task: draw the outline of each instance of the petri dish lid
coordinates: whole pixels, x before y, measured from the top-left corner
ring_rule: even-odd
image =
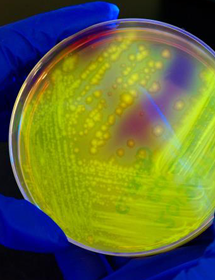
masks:
[[[208,227],[212,222],[215,203],[214,163],[215,153],[215,58],[214,51],[202,41],[186,31],[168,24],[151,20],[130,18],[108,21],[91,26],[65,39],[49,51],[36,65],[29,74],[20,90],[12,112],[9,135],[9,150],[12,167],[18,185],[24,197],[50,216],[62,229],[70,242],[88,250],[106,254],[122,256],[145,256],[170,250],[192,239]]]

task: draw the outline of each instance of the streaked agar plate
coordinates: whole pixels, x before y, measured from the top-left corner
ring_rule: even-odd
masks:
[[[70,242],[87,249],[105,254],[127,256],[143,256],[170,250],[186,242],[199,234],[212,223],[215,203],[215,52],[199,39],[187,32],[171,25],[155,21],[140,19],[120,19],[93,25],[64,40],[52,49],[41,59],[28,76],[19,93],[12,114],[9,137],[11,162],[17,182],[25,198],[36,205],[53,219],[64,231]]]

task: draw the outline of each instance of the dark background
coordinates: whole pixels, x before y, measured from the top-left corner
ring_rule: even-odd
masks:
[[[200,38],[211,47],[215,50],[215,37],[214,33],[215,19],[215,0],[190,1],[188,0],[128,0],[106,1],[117,4],[120,9],[119,18],[145,18],[158,20],[178,26],[190,32]],[[50,254],[42,254],[11,250],[0,245],[0,279],[3,280],[55,280],[59,280],[63,279],[60,271],[57,266],[54,256]],[[40,13],[46,12],[67,6],[84,3],[84,1],[55,0],[0,0],[0,26]],[[9,159],[8,148],[8,143],[0,143],[0,193],[6,196],[10,196],[18,198],[23,198],[19,191],[12,172]]]

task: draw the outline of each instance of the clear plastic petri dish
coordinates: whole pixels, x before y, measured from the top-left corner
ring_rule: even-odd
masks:
[[[21,88],[15,103],[11,118],[9,137],[9,150],[12,167],[18,185],[24,197],[51,217],[62,229],[70,242],[88,250],[111,255],[126,256],[145,256],[163,252],[181,245],[198,235],[212,223],[215,203],[215,54],[213,50],[199,39],[184,30],[162,22],[142,19],[131,18],[108,21],[91,26],[65,39],[48,52],[36,65],[30,73]]]

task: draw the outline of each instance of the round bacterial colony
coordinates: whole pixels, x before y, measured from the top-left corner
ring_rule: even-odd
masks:
[[[81,36],[72,41],[63,48],[44,65],[37,80],[33,82],[23,105],[19,125],[18,152],[24,187],[30,200],[51,217],[63,230],[71,242],[92,250],[108,253],[130,253],[153,252],[181,241],[196,232],[213,214],[215,203],[215,69],[212,55],[194,40],[176,30],[169,32],[151,24],[142,29],[136,27],[100,29],[88,36]]]

